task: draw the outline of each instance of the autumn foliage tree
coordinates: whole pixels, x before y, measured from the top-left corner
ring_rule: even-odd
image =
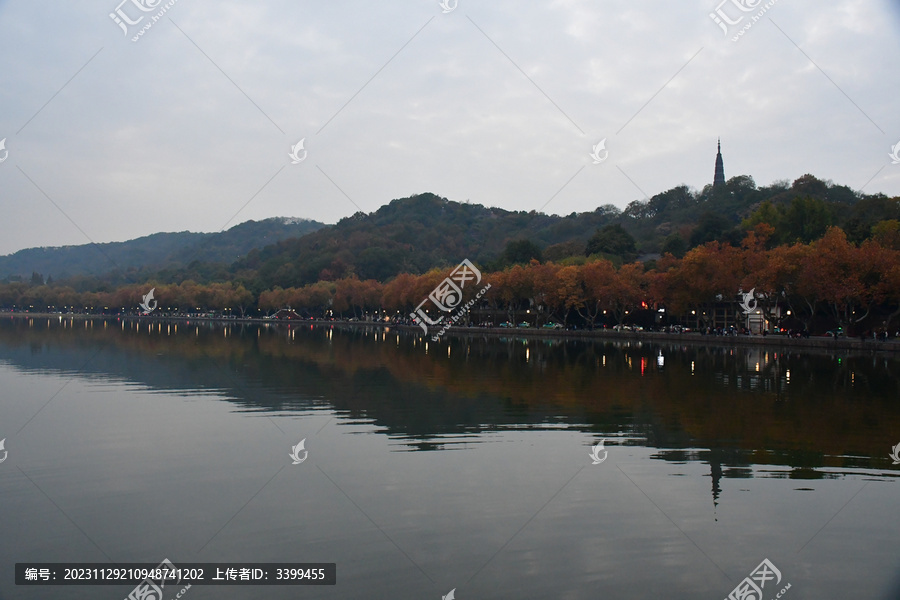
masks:
[[[633,321],[640,308],[663,309],[670,322],[700,322],[705,325],[722,324],[723,308],[727,323],[739,325],[746,321],[736,301],[738,292],[753,292],[759,309],[774,327],[789,313],[809,329],[818,321],[857,331],[892,326],[900,316],[900,246],[897,221],[883,220],[872,226],[874,237],[854,244],[841,229],[832,227],[817,241],[772,245],[775,228],[764,220],[757,221],[739,247],[714,241],[693,248],[681,258],[666,253],[650,268],[640,263],[617,264],[604,258],[582,258],[582,262],[542,262],[536,259],[493,272],[484,271],[480,282],[468,281],[457,307],[474,298],[478,291],[490,282],[491,288],[472,309],[488,321],[526,319],[537,327],[552,319],[567,324],[579,321],[592,329],[600,321],[620,324]],[[152,281],[109,289],[78,291],[72,286],[41,279],[0,283],[0,308],[31,311],[140,312],[139,304],[152,287],[160,313],[239,312],[243,317],[257,310],[267,314],[289,307],[311,317],[357,317],[389,314],[404,320],[453,272],[453,267],[435,268],[421,274],[400,273],[384,283],[347,274],[305,285],[275,287],[253,294],[240,282],[199,283],[188,278],[180,283]],[[426,301],[433,318],[439,319],[441,310]]]

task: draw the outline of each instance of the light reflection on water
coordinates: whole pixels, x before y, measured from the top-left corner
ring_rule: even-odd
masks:
[[[900,562],[893,551],[900,529],[896,518],[898,470],[886,455],[900,434],[897,362],[880,355],[839,355],[646,343],[470,337],[432,342],[414,333],[327,327],[112,321],[0,321],[0,438],[6,436],[10,459],[0,466],[0,485],[7,519],[0,521],[2,548],[0,597],[77,598],[90,589],[93,597],[125,597],[115,588],[12,589],[11,568],[16,561],[231,561],[337,561],[339,585],[334,588],[265,588],[266,598],[438,596],[456,587],[458,597],[723,597],[766,556],[777,565],[799,597],[890,597],[889,586]],[[253,588],[191,588],[191,597],[256,598],[261,591]],[[304,438],[310,460],[292,466],[289,451]],[[610,460],[592,466],[589,450],[602,439]]]

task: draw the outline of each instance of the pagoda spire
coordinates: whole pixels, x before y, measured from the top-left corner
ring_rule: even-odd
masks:
[[[718,149],[715,166],[715,170],[713,186],[714,188],[725,184],[724,165],[721,150],[721,142],[719,138],[718,143]]]

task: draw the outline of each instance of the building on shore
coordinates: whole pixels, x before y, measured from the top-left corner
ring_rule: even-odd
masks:
[[[281,309],[274,314],[272,318],[279,320],[302,320],[303,318],[296,312],[288,307]]]

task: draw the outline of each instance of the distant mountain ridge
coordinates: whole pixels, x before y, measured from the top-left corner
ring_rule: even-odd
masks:
[[[739,245],[748,228],[760,221],[773,224],[780,242],[809,241],[822,236],[829,225],[843,226],[854,243],[870,237],[873,226],[883,220],[900,218],[900,199],[890,199],[880,194],[866,195],[807,174],[790,183],[784,180],[759,188],[750,176],[740,174],[715,189],[711,184],[698,191],[681,185],[648,198],[629,203],[623,210],[607,203],[594,210],[562,216],[533,211],[513,211],[454,201],[429,192],[394,200],[370,213],[358,212],[329,227],[298,239],[287,239],[267,247],[253,250],[232,264],[227,273],[212,276],[240,281],[255,291],[279,287],[284,288],[351,277],[386,281],[400,273],[420,274],[434,268],[453,266],[465,257],[486,269],[499,270],[523,258],[510,259],[509,245],[523,243],[537,248],[544,261],[585,260],[591,238],[601,229],[618,226],[635,239],[635,255],[651,257],[666,252],[681,256],[689,248],[714,240]],[[200,279],[201,270],[191,270],[174,279]]]
[[[453,201],[429,192],[393,200],[370,213],[358,212],[331,225],[300,219],[273,218],[258,222],[249,221],[217,234],[173,233],[157,234],[121,243],[24,250],[0,260],[0,280],[11,273],[26,279],[34,272],[62,281],[80,291],[101,289],[136,282],[180,283],[190,281],[200,284],[230,282],[239,284],[256,294],[268,289],[296,287],[354,277],[385,282],[401,273],[420,274],[432,269],[449,267],[466,258],[485,270],[499,270],[534,259],[579,265],[592,256],[604,256],[620,263],[636,260],[651,261],[666,252],[680,258],[691,248],[713,241],[739,246],[747,231],[763,223],[772,228],[772,244],[808,243],[823,236],[831,225],[843,228],[851,242],[858,244],[879,232],[883,237],[896,230],[900,241],[900,198],[864,194],[807,174],[790,183],[782,180],[759,188],[750,175],[735,176],[716,188],[709,184],[699,191],[682,185],[620,208],[606,203],[591,211],[560,216],[534,211],[517,211]]]
[[[197,233],[191,232],[157,233],[127,241],[55,247],[29,248],[0,258],[0,278],[29,278],[33,272],[58,280],[76,276],[99,276],[114,272],[124,273],[128,271],[184,267],[195,261],[230,264],[244,256],[251,251],[290,238],[297,238],[327,226],[323,223],[307,219],[288,217],[277,217],[258,221],[247,221],[219,233]]]

